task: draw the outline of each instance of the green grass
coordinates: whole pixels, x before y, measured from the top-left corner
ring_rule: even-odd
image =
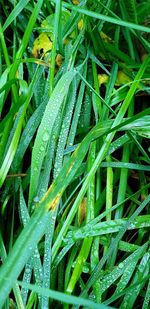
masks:
[[[1,117],[0,128],[0,198],[1,202],[0,219],[0,308],[8,309],[55,308],[137,308],[148,309],[150,305],[150,246],[149,239],[150,217],[149,209],[150,199],[149,189],[150,155],[149,157],[150,121],[149,96],[150,92],[150,30],[148,16],[150,1],[139,0],[118,1],[106,0],[100,1],[80,0],[78,4],[73,1],[9,1],[9,6],[0,0],[0,113]],[[38,58],[34,57],[33,46]]]

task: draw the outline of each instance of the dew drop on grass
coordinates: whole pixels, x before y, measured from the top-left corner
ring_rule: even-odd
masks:
[[[40,202],[39,201],[39,197],[37,196],[35,196],[33,201],[36,203]]]
[[[41,152],[43,152],[45,148],[43,147],[45,146],[41,146],[40,149]]]
[[[31,268],[26,268],[26,274],[30,274],[31,270]]]
[[[135,224],[131,223],[130,225],[130,229],[134,229],[135,228]]]
[[[49,133],[45,131],[45,133],[43,135],[42,140],[45,142],[49,140]]]
[[[31,208],[31,212],[34,212],[35,208],[35,204],[32,204]]]
[[[118,265],[121,270],[124,266],[124,265],[125,264],[121,263]]]

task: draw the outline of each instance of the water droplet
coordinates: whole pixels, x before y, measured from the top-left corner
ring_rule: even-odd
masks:
[[[31,209],[32,213],[35,209],[35,205],[33,204],[32,204]]]
[[[31,271],[31,269],[30,268],[26,268],[26,272],[28,275]]]
[[[41,146],[40,148],[41,149],[39,150],[43,152],[45,148],[43,147],[45,146]]]
[[[121,262],[118,266],[120,266],[118,267],[122,269],[124,266],[123,262],[122,264]]]
[[[49,137],[49,133],[45,131],[44,135],[43,133],[43,138],[41,139],[45,142],[46,141],[48,141]]]
[[[36,203],[40,202],[39,201],[39,197],[37,196],[35,196],[33,201]]]

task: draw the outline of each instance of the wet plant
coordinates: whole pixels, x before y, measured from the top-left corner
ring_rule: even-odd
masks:
[[[0,113],[1,117],[0,128],[0,198],[1,202],[0,217],[0,308],[65,308],[150,308],[150,278],[149,274],[150,262],[149,236],[150,220],[149,208],[150,198],[149,167],[150,111],[149,103],[150,85],[150,34],[149,19],[150,1],[139,0],[121,1],[105,0],[101,1],[81,0],[63,1],[59,0],[19,1],[9,1],[7,5],[0,0]]]

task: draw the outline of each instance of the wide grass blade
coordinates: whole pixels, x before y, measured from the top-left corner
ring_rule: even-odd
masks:
[[[75,71],[70,71],[65,74],[59,81],[52,93],[46,108],[40,125],[37,134],[32,154],[31,173],[30,189],[29,198],[29,204],[30,206],[33,200],[33,199],[36,195],[39,178],[42,165],[45,154],[47,147],[49,139],[50,140],[53,127],[54,123],[62,104],[66,94],[67,94],[69,85],[76,74]]]

